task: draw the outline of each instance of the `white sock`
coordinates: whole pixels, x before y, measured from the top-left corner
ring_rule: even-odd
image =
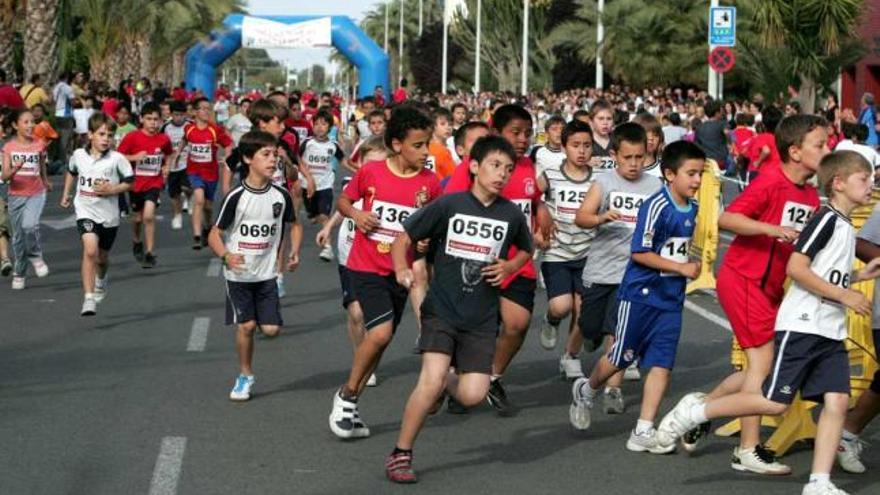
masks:
[[[585,380],[580,386],[580,392],[588,398],[592,399],[599,393],[599,389],[593,389],[589,384],[589,380]]]
[[[811,473],[809,483],[815,483],[823,485],[830,483],[830,474],[826,473]]]
[[[616,387],[605,386],[604,393],[607,394],[612,390],[616,388]]]
[[[491,383],[492,382],[496,381],[501,378],[501,375],[497,375],[493,374],[490,379]]]
[[[94,299],[95,296],[94,293],[85,293],[85,299]]]
[[[708,420],[705,411],[706,405],[703,403],[692,405],[689,411],[689,417],[698,424],[704,423]]]
[[[654,429],[654,425],[652,421],[645,420],[639,419],[637,422],[635,431],[637,435],[643,434],[649,432]]]
[[[857,434],[852,433],[845,429],[842,432],[842,439],[845,441],[850,442],[854,442],[858,440],[859,440],[859,435]]]

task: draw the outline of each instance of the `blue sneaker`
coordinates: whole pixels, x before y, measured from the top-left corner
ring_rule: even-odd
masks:
[[[232,390],[231,390],[229,398],[233,401],[246,401],[250,399],[250,393],[255,380],[253,375],[249,376],[240,374],[236,379]]]

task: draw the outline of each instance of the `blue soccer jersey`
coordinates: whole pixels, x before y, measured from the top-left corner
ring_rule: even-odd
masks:
[[[688,200],[688,206],[683,208],[675,204],[669,193],[668,187],[664,186],[661,190],[649,197],[640,207],[631,246],[632,253],[653,252],[667,259],[680,263],[688,262],[690,243],[695,227],[698,208],[696,201]],[[630,259],[619,290],[619,299],[648,305],[665,310],[680,310],[684,302],[686,278],[678,274],[662,272],[637,263]]]

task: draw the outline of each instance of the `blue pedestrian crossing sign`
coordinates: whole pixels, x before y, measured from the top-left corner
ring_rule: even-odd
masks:
[[[719,46],[732,47],[736,45],[736,7],[712,7],[710,10],[709,35],[709,44],[713,46]]]

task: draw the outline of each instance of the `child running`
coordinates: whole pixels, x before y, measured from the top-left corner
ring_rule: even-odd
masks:
[[[63,208],[70,207],[71,189],[76,182],[76,192],[73,202],[77,219],[77,227],[83,248],[81,274],[84,297],[81,316],[95,316],[98,304],[106,297],[108,282],[109,253],[114,243],[120,221],[120,212],[117,196],[128,191],[136,179],[130,164],[121,153],[111,150],[116,123],[104,113],[92,114],[88,122],[88,143],[85,148],[77,149],[71,157],[64,183],[64,188],[60,203]]]
[[[255,381],[252,366],[254,347],[253,338],[257,325],[266,337],[277,337],[283,324],[278,293],[276,286],[277,260],[286,231],[290,230],[291,252],[287,262],[287,269],[292,272],[298,265],[302,231],[300,223],[296,223],[292,200],[287,190],[272,183],[272,178],[277,168],[278,154],[276,137],[263,131],[251,131],[242,136],[239,147],[247,172],[245,179],[225,197],[215,224],[209,235],[209,244],[213,252],[223,261],[226,284],[226,324],[236,324],[236,343],[240,370],[229,396],[231,401],[245,401],[249,399]]]
[[[403,232],[403,221],[420,208],[442,194],[436,174],[424,169],[432,127],[432,120],[416,108],[404,105],[395,109],[388,123],[385,139],[386,147],[392,152],[387,160],[367,163],[360,168],[340,196],[337,206],[341,214],[354,220],[357,228],[347,265],[354,298],[359,302],[363,313],[366,335],[356,349],[348,380],[334,395],[329,421],[330,430],[338,437],[346,439],[370,436],[369,429],[360,418],[357,406],[359,397],[369,377],[373,373],[401,320],[407,297],[407,289],[398,284],[395,278],[390,255],[392,242]],[[363,209],[357,209],[352,204],[363,199]]]
[[[614,125],[614,107],[606,100],[597,100],[591,106],[589,112],[589,121],[593,131],[593,148],[591,162],[591,166],[595,174],[604,173],[615,168],[615,164],[614,159],[611,155],[611,135]]]
[[[475,405],[486,397],[490,384],[499,306],[499,285],[531,259],[532,239],[526,219],[514,203],[499,196],[513,173],[517,154],[505,138],[494,136],[480,139],[474,146],[467,167],[474,178],[471,191],[446,195],[412,215],[404,224],[405,232],[393,242],[392,251],[396,280],[406,288],[414,282],[409,263],[409,253],[419,240],[433,239],[443,248],[437,249],[434,257],[435,276],[428,291],[421,316],[422,326],[418,347],[423,356],[419,380],[407,403],[395,448],[385,461],[386,478],[396,483],[413,483],[418,480],[412,468],[412,448],[427,416],[441,404],[444,391],[465,407]],[[518,248],[512,258],[504,259],[512,244]],[[450,372],[450,366],[455,366],[455,373]]]
[[[781,303],[775,323],[775,354],[772,374],[765,380],[761,391],[745,390],[709,401],[699,393],[687,394],[662,420],[658,429],[658,445],[664,449],[674,449],[676,440],[687,432],[710,419],[754,415],[781,415],[787,410],[799,391],[803,399],[823,403],[817,429],[810,478],[802,491],[803,495],[846,495],[829,480],[849,403],[850,385],[850,364],[844,341],[847,337],[846,308],[862,315],[870,314],[871,303],[861,292],[851,289],[851,284],[880,276],[880,259],[874,259],[858,272],[853,272],[856,238],[849,216],[853,209],[871,202],[873,168],[858,153],[845,151],[825,156],[822,160],[818,172],[820,188],[829,198],[829,203],[810,219],[798,238],[785,270],[793,282]]]
[[[670,378],[681,330],[686,279],[699,275],[700,262],[689,262],[689,248],[697,217],[697,206],[693,199],[699,188],[706,156],[695,144],[682,141],[670,144],[663,152],[662,165],[667,185],[644,201],[640,208],[631,244],[632,255],[618,290],[617,330],[611,351],[600,359],[588,379],[582,378],[575,381],[572,388],[573,399],[569,414],[571,424],[580,431],[590,427],[593,401],[607,380],[638,359],[641,365],[650,370],[645,381],[639,418],[626,443],[626,448],[632,452],[669,453],[674,447],[659,442],[653,423]]]
[[[44,141],[34,138],[34,124],[33,114],[28,110],[14,110],[8,116],[8,122],[15,134],[2,148],[3,159],[0,180],[8,183],[8,213],[12,235],[13,267],[11,288],[17,291],[25,288],[28,262],[32,265],[38,278],[48,277],[49,269],[43,258],[40,236],[40,220],[46,200],[47,190],[51,190],[46,168],[46,145]]]
[[[548,350],[556,348],[558,328],[562,320],[570,314],[571,320],[567,342],[559,361],[559,371],[564,378],[572,380],[583,376],[579,355],[583,342],[577,323],[581,307],[582,281],[583,271],[594,230],[581,228],[575,225],[575,218],[592,184],[592,172],[589,165],[592,149],[592,132],[589,126],[579,121],[573,121],[564,126],[559,138],[565,158],[561,166],[548,166],[538,178],[538,186],[545,196],[545,201],[553,217],[555,225],[555,236],[551,239],[549,248],[545,250],[541,270],[547,288],[548,310],[543,320],[540,335],[541,346]]]
[[[191,191],[186,172],[187,152],[185,148],[182,152],[176,154],[176,159],[171,161],[167,181],[167,191],[170,198],[173,216],[171,222],[171,229],[176,230],[181,230],[183,225],[183,214],[184,199],[191,195]],[[178,150],[183,139],[185,126],[188,122],[185,102],[171,101],[169,107],[171,114],[171,119],[163,124],[161,131],[170,138],[173,150]]]
[[[547,138],[547,142],[543,145],[534,147],[530,153],[529,156],[535,166],[537,177],[541,177],[542,173],[548,168],[553,168],[558,170],[562,163],[566,161],[566,155],[562,138],[563,129],[566,124],[565,120],[560,116],[554,115],[546,121],[544,128]]]

